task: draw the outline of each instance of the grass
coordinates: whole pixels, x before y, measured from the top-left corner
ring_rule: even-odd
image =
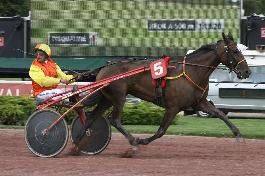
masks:
[[[225,124],[222,120],[215,118],[208,118],[188,117],[184,117],[180,116],[176,125],[171,125],[168,130],[166,134],[177,135],[185,135],[200,136],[223,137],[234,137],[231,131]],[[265,139],[265,120],[261,119],[231,119],[232,122],[240,129],[241,133],[244,138],[259,139]],[[150,135],[155,133],[160,126],[142,125],[124,125],[125,128],[132,133],[139,133],[137,134],[143,133],[150,134]],[[0,128],[18,129],[22,129],[25,127],[19,126],[10,126],[0,125]],[[113,132],[118,132],[113,127]]]
[[[165,134],[184,135],[204,136],[221,137],[234,137],[231,131],[222,120],[215,118],[208,118],[188,117],[180,117],[176,125],[171,125]],[[248,138],[265,139],[265,120],[259,119],[232,119],[231,121],[240,129],[241,133],[244,138]],[[156,132],[159,126],[133,125],[126,125],[125,128],[129,131],[133,133],[150,133],[152,134]]]

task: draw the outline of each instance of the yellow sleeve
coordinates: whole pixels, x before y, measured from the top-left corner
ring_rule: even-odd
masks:
[[[61,69],[58,65],[56,65],[57,71],[57,77],[60,79],[68,80],[68,81],[72,79],[73,78],[75,77],[72,75],[66,75]]]
[[[56,85],[60,83],[60,78],[52,78],[54,77],[45,76],[45,75],[42,70],[38,67],[34,65],[31,65],[29,72],[29,75],[33,81],[34,81],[42,87],[48,87]]]

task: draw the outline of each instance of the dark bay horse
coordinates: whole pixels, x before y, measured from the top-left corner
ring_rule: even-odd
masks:
[[[171,61],[167,76],[172,77],[179,75],[176,79],[167,80],[164,97],[165,101],[164,105],[165,111],[164,117],[157,132],[153,136],[142,139],[136,138],[133,136],[122,126],[121,121],[123,108],[126,100],[126,95],[130,94],[141,99],[157,104],[155,90],[152,84],[152,80],[150,71],[146,71],[123,79],[112,82],[111,84],[102,90],[103,97],[99,102],[97,106],[93,111],[91,116],[96,117],[102,116],[105,111],[113,105],[113,110],[110,119],[111,124],[126,137],[131,145],[148,144],[154,140],[163,136],[178,112],[190,107],[206,112],[213,116],[220,118],[231,130],[236,137],[241,137],[240,131],[228,118],[224,113],[216,108],[210,103],[207,100],[209,77],[215,68],[221,63],[227,66],[230,70],[235,72],[239,79],[248,78],[251,73],[242,53],[237,49],[237,44],[230,33],[226,36],[223,32],[223,40],[218,41],[217,43],[203,46],[197,50],[190,54],[186,55],[182,61]],[[97,75],[97,80],[109,77],[113,75],[125,72],[141,66],[149,67],[150,63],[149,61],[133,61],[129,62],[118,62],[118,63],[106,66],[100,69]]]

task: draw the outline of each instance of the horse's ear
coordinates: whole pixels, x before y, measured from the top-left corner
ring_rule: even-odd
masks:
[[[222,36],[224,41],[227,42],[228,40],[228,39],[224,32],[222,32]]]
[[[234,41],[233,37],[231,32],[228,33],[228,38],[233,41]]]

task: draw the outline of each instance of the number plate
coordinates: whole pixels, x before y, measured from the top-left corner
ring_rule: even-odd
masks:
[[[167,65],[165,60],[163,59],[159,59],[161,60],[157,60],[151,63],[150,65],[152,78],[155,79],[157,79],[163,77],[167,75],[167,70],[166,65]]]

